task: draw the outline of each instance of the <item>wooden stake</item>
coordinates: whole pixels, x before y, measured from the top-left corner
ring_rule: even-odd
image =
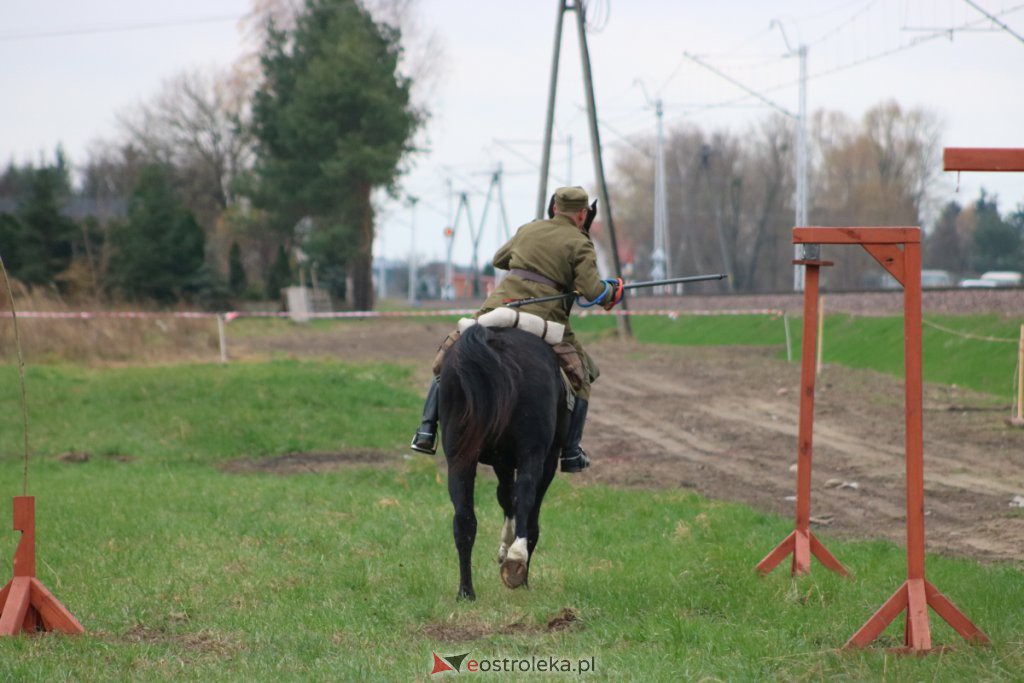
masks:
[[[792,348],[790,330],[789,322],[787,314],[784,311],[783,315],[787,360],[787,362],[792,362]]]
[[[824,339],[824,319],[825,297],[820,295],[819,306],[819,311],[817,335],[816,363],[815,370],[816,375],[820,374],[822,366]]]
[[[227,363],[228,361],[225,325],[225,318],[223,314],[217,316],[218,333],[219,337],[220,361],[222,363]]]
[[[1022,324],[1020,330],[1020,335],[1018,349],[1017,369],[1015,378],[1017,387],[1015,406],[1011,411],[1011,416],[1006,420],[1006,424],[1013,427],[1024,427],[1024,324]]]

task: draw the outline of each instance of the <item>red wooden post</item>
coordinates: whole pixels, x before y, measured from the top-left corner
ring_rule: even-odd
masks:
[[[13,565],[14,578],[0,590],[0,636],[12,636],[20,633],[55,630],[70,634],[84,633],[84,629],[74,616],[57,600],[35,576],[36,569],[35,556],[35,514],[34,497],[28,496],[14,497],[13,526],[16,531],[21,531],[22,535],[15,553]]]
[[[810,510],[814,400],[816,373],[816,354],[818,328],[820,267],[832,263],[815,260],[801,260],[793,263],[805,266],[804,310],[802,346],[800,408],[798,447],[796,509],[795,529],[768,554],[756,567],[761,574],[769,573],[787,556],[792,554],[791,572],[793,576],[809,573],[811,555],[815,556],[828,568],[844,576],[848,575],[847,571],[813,534],[810,530]]]

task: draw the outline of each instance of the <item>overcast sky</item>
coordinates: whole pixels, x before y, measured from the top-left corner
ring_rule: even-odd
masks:
[[[625,135],[654,131],[655,119],[644,92],[664,100],[666,126],[693,124],[708,129],[746,130],[773,112],[727,81],[684,57],[685,50],[761,93],[785,110],[797,111],[797,59],[784,57],[788,46],[808,45],[808,108],[838,110],[856,118],[885,99],[932,110],[944,124],[943,146],[1024,147],[1024,0],[823,0],[818,2],[734,0],[592,0],[588,3],[589,43],[608,171]],[[84,161],[90,141],[117,136],[116,114],[154,94],[162,81],[187,69],[228,66],[246,50],[237,22],[249,10],[248,0],[179,0],[175,4],[123,0],[38,0],[0,3],[0,94],[0,160],[35,161],[61,143],[74,163]],[[420,0],[416,24],[423,34],[435,33],[443,53],[432,86],[418,93],[432,114],[421,141],[426,149],[411,159],[401,190],[420,199],[415,217],[417,251],[422,259],[444,259],[443,227],[450,221],[448,186],[468,193],[473,219],[480,223],[490,174],[500,163],[505,171],[503,189],[511,229],[534,217],[537,177],[558,0]],[[574,18],[566,14],[557,105],[551,187],[570,181],[595,193]],[[956,174],[946,174],[942,200],[974,201],[981,186],[998,194],[1004,213],[1024,200],[1024,174],[963,174],[956,193]],[[413,212],[400,202],[384,201],[376,253],[404,260],[410,251]],[[486,261],[503,238],[494,203],[481,235],[481,261]],[[463,219],[455,238],[455,261],[469,261],[469,224]],[[997,26],[972,4],[997,17],[1009,30]],[[786,32],[768,26],[777,18]],[[571,135],[573,156],[566,158]]]

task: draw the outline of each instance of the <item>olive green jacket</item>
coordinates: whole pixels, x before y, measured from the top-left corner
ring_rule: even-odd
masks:
[[[493,267],[506,270],[521,269],[536,273],[562,285],[565,292],[578,291],[589,301],[601,295],[605,287],[598,274],[595,249],[590,238],[567,217],[557,214],[553,219],[534,221],[520,227],[514,236],[494,254]],[[484,303],[483,311],[500,307],[509,300],[549,296],[560,293],[549,285],[527,280],[511,274],[505,277]],[[573,298],[523,306],[521,310],[532,313],[552,322],[567,324]]]

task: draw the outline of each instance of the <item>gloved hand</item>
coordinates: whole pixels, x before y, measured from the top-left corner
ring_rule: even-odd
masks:
[[[597,199],[594,200],[588,210],[583,226],[583,231],[589,234],[590,229],[597,213]]]
[[[548,219],[554,218],[555,212],[555,194],[552,194],[548,206],[547,211],[547,215]]]
[[[602,305],[605,310],[610,310],[623,299],[624,291],[624,282],[622,278],[616,278],[603,280],[609,287],[609,292],[604,301],[602,301]]]

